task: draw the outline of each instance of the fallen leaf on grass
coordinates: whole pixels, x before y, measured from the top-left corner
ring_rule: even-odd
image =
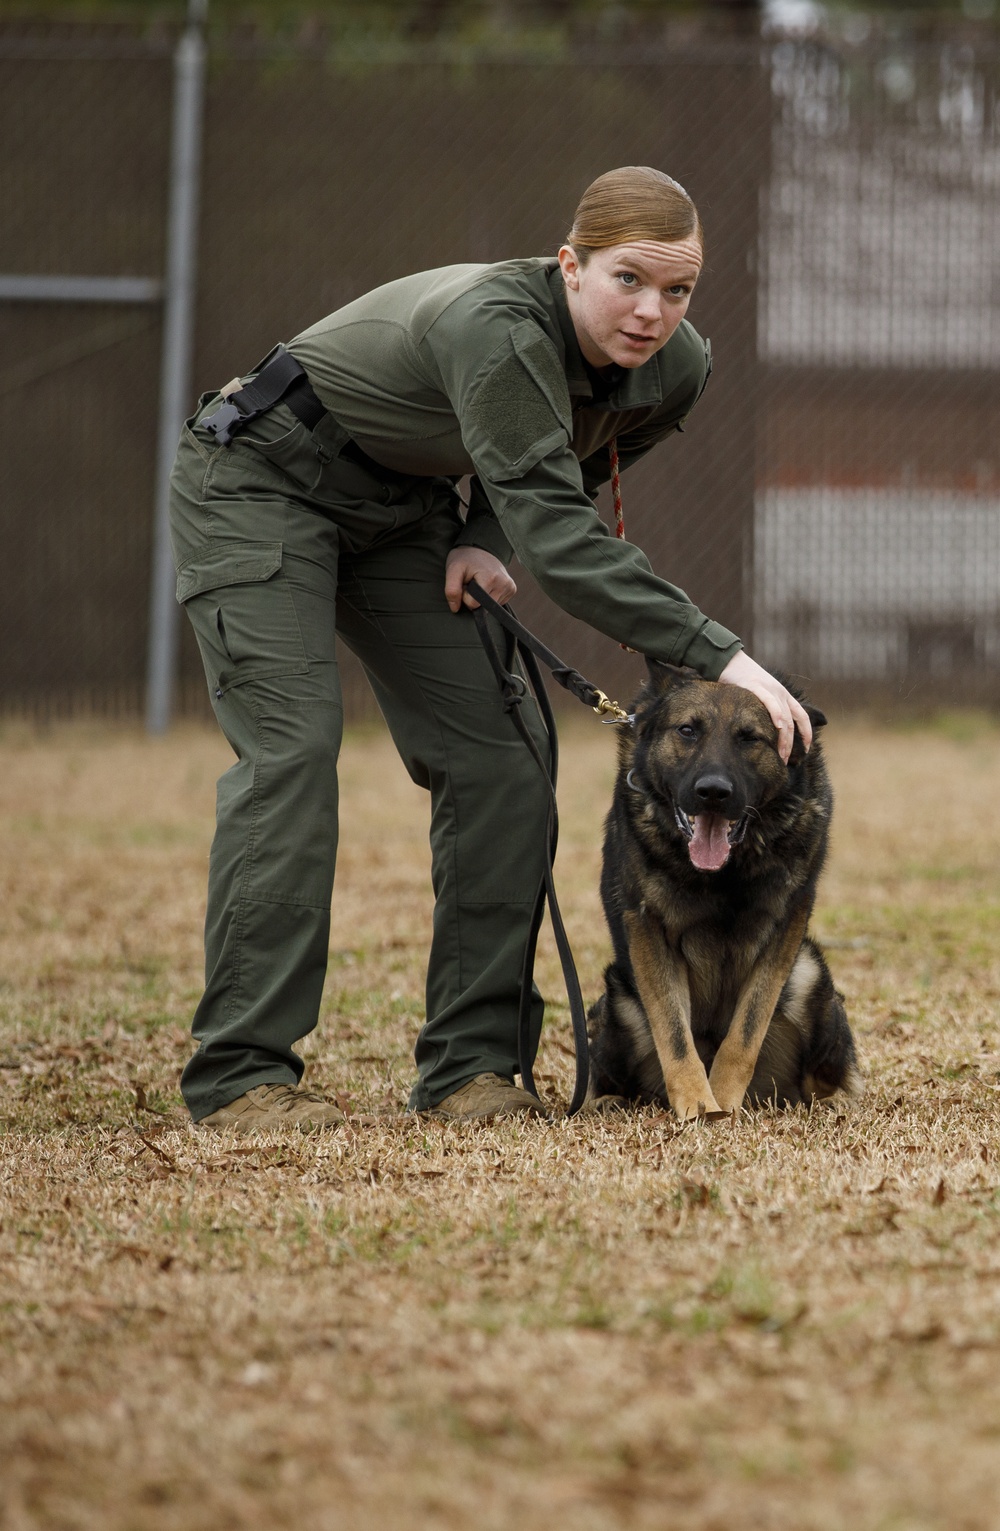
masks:
[[[170,1316],[170,1310],[159,1305],[117,1301],[92,1297],[83,1297],[52,1302],[47,1305],[56,1313],[73,1313],[85,1321],[95,1321],[101,1317],[120,1315],[139,1314],[164,1318]]]
[[[151,1256],[152,1251],[147,1247],[135,1244],[124,1243],[117,1246],[109,1256],[109,1263],[128,1258],[140,1263]]]
[[[135,1080],[133,1087],[135,1095],[136,1111],[145,1111],[162,1115],[170,1114],[166,1109],[153,1106],[149,1104],[143,1084]]]
[[[683,1196],[690,1206],[707,1206],[711,1199],[711,1189],[704,1181],[697,1177],[691,1176],[681,1176],[680,1187]]]
[[[172,1172],[177,1172],[177,1165],[172,1156],[162,1149],[137,1128],[134,1128],[136,1135],[145,1146],[149,1150],[159,1158],[168,1168]]]
[[[944,1337],[947,1331],[942,1323],[936,1320],[930,1320],[911,1329],[900,1326],[891,1331],[892,1338],[905,1342],[926,1343]]]

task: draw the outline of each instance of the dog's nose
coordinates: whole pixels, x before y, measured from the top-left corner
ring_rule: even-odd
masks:
[[[731,782],[721,775],[711,774],[699,778],[694,785],[694,792],[707,809],[714,811],[720,811],[731,797],[733,789]]]

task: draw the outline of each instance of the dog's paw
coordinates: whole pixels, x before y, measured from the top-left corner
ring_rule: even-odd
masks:
[[[623,1095],[609,1094],[592,1099],[583,1106],[581,1114],[611,1114],[628,1109],[631,1103]]]
[[[747,1086],[747,1081],[742,1071],[727,1070],[716,1063],[710,1076],[710,1084],[715,1097],[716,1108],[728,1114],[740,1111],[743,1105]]]
[[[698,1100],[670,1102],[675,1113],[682,1122],[697,1120],[716,1120],[728,1117],[729,1113],[721,1109],[714,1097],[709,1093],[709,1101]]]

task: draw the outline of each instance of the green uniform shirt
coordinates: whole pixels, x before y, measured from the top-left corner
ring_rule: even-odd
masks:
[[[368,456],[389,469],[420,475],[474,476],[468,519],[457,542],[481,547],[507,559],[512,549],[543,590],[566,611],[645,654],[716,678],[741,645],[737,637],[701,613],[679,589],[656,575],[641,550],[610,535],[591,498],[609,475],[607,443],[616,434],[623,469],[681,424],[705,386],[710,364],[708,347],[685,320],[662,350],[640,367],[598,376],[585,364],[576,338],[557,260],[547,257],[446,267],[410,276],[377,288],[303,332],[287,347],[306,369],[320,400]]]

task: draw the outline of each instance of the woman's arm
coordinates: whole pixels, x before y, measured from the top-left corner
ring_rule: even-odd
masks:
[[[612,537],[582,485],[579,463],[568,447],[549,454],[518,479],[486,481],[485,488],[502,529],[521,563],[556,604],[616,640],[664,662],[689,665],[709,679],[717,679],[742,644],[736,636],[708,618],[678,588],[656,574],[640,548]]]

